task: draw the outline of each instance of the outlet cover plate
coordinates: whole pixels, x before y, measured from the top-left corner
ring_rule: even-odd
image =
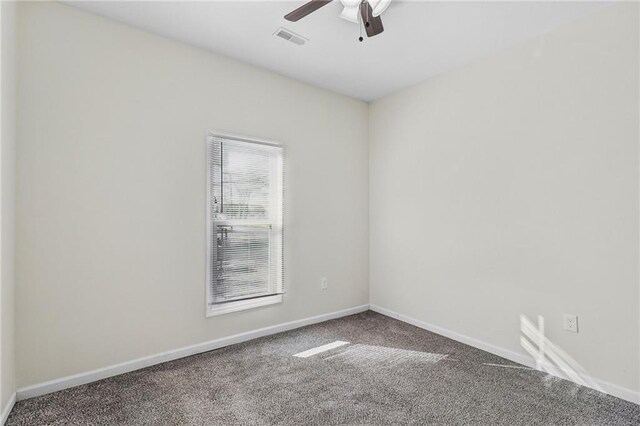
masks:
[[[563,329],[571,332],[578,333],[578,319],[577,315],[569,314],[564,314],[563,317]]]
[[[328,286],[328,281],[326,277],[324,277],[320,279],[320,286],[321,290],[327,290]]]

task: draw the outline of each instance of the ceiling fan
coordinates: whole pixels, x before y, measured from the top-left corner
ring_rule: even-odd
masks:
[[[365,28],[366,36],[372,37],[383,32],[384,28],[380,16],[387,8],[392,0],[340,0],[343,6],[343,9],[339,16],[344,19],[358,24],[362,22]],[[334,0],[312,0],[291,12],[285,15],[285,19],[292,22],[295,22],[332,2]],[[358,40],[363,41],[362,35]]]

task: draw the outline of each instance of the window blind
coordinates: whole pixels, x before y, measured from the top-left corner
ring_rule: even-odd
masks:
[[[209,249],[209,305],[217,305],[230,302],[276,295],[284,293],[283,276],[283,150],[281,146],[251,142],[224,137],[210,136],[208,153],[209,191],[208,219],[210,223],[208,239]]]

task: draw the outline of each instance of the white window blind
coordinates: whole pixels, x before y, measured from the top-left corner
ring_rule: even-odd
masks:
[[[271,298],[284,292],[283,277],[283,147],[272,144],[246,141],[238,138],[210,135],[208,139],[208,280],[208,303],[210,311],[231,304],[250,307],[250,305],[234,302]]]

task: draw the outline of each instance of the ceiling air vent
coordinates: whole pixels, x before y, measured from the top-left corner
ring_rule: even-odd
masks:
[[[309,41],[308,39],[287,29],[280,27],[274,34],[274,35],[298,45],[302,45]]]

